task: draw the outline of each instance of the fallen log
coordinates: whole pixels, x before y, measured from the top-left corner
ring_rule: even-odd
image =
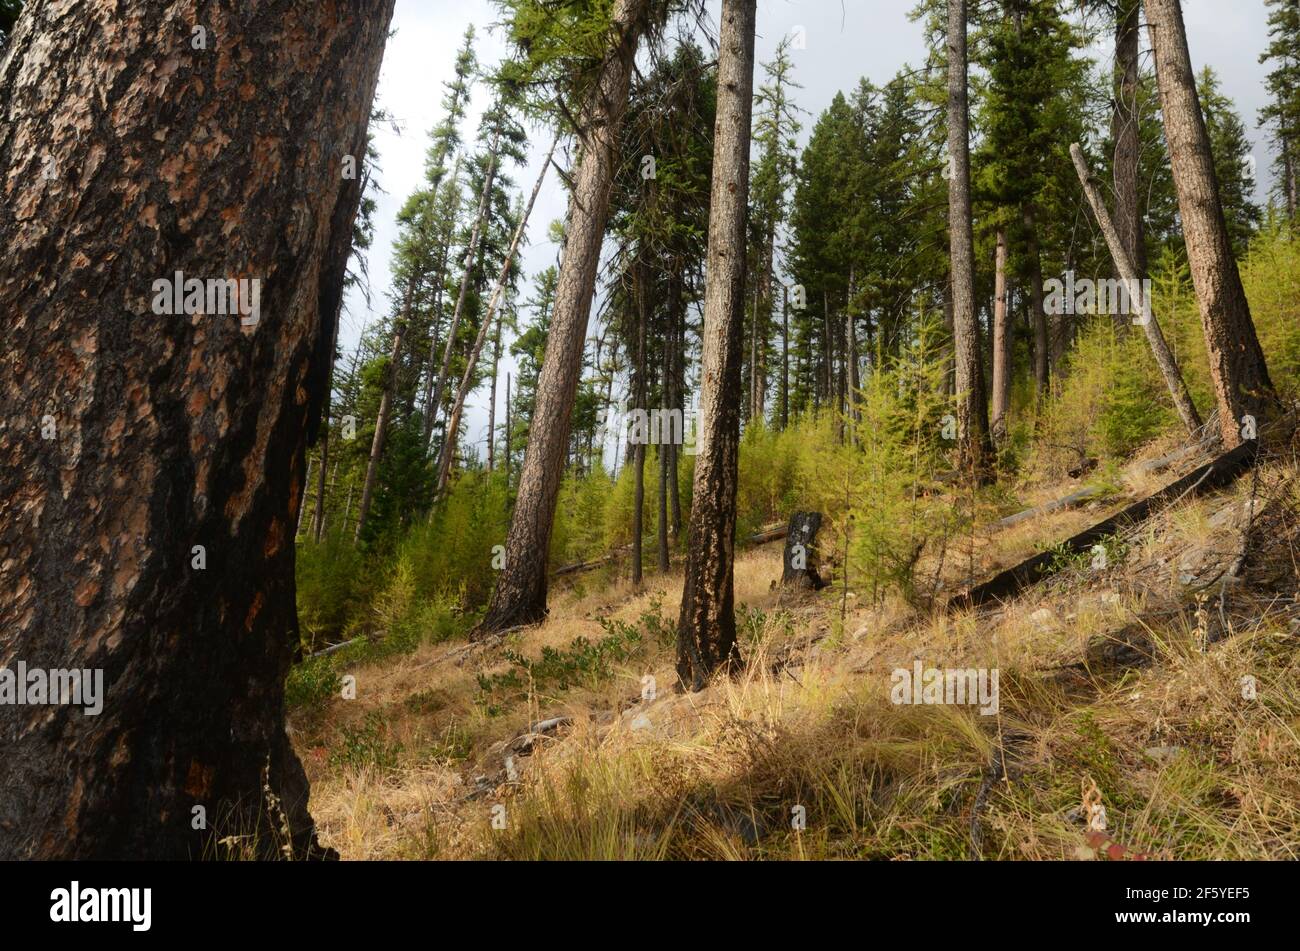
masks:
[[[1144,499],[1132,504],[1116,514],[1075,535],[1056,548],[1036,555],[999,573],[984,583],[955,595],[947,604],[949,610],[977,607],[991,601],[1006,601],[1046,577],[1060,553],[1079,554],[1126,528],[1143,521],[1186,496],[1203,494],[1229,485],[1255,465],[1258,452],[1258,441],[1249,440]]]
[[[1017,513],[1002,519],[994,524],[995,528],[1000,529],[1012,526],[1026,520],[1037,516],[1049,514],[1080,504],[1103,494],[1101,488],[1089,487],[1077,491],[1066,496]]]

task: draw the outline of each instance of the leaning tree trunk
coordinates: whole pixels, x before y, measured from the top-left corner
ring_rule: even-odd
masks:
[[[750,139],[757,0],[723,0],[719,41],[718,94],[708,237],[700,393],[701,431],[694,475],[685,578],[678,626],[677,671],[683,686],[701,690],[719,667],[739,665],[734,612],[734,554],[739,442],[739,406],[742,394],[741,370],[746,276],[746,240],[750,168]]]
[[[1139,109],[1140,0],[1122,0],[1116,16],[1115,77],[1112,119],[1112,137],[1114,141],[1113,182],[1115,193],[1114,223],[1123,247],[1139,278],[1146,278],[1147,264],[1143,222],[1139,197],[1140,130]],[[1122,315],[1116,315],[1116,328],[1126,332],[1129,325]]]
[[[403,305],[393,327],[389,357],[383,380],[383,386],[360,500],[354,541],[360,543],[367,523],[378,481],[379,471],[386,445],[387,434],[393,411],[405,333],[411,312],[413,297],[420,277],[413,272],[408,278]]]
[[[464,266],[457,299],[450,322],[442,360],[428,412],[430,428],[440,409],[450,368],[460,322],[462,318],[477,256],[490,209],[490,199],[498,162],[499,132],[494,135],[476,217],[472,227],[464,261]],[[459,418],[445,422],[441,458],[449,455],[448,446],[454,442]],[[444,483],[440,480],[438,486],[440,492]],[[482,332],[477,345],[481,348]]]
[[[948,67],[947,110],[950,171],[949,182],[949,218],[958,430],[959,434],[961,467],[972,472],[978,481],[986,480],[991,451],[981,356],[980,335],[974,300],[974,261],[969,149],[967,73],[967,0],[948,0]]]
[[[651,0],[617,0],[612,15],[612,37],[597,83],[584,106],[580,120],[582,153],[571,194],[564,251],[545,356],[537,383],[533,418],[540,423],[529,433],[506,550],[506,559],[486,614],[473,636],[541,620],[547,612],[547,556],[570,435],[571,419],[585,348],[585,339],[609,205],[611,187],[636,50],[653,7]]]
[[[247,833],[261,855],[320,855],[307,805],[308,782],[284,731],[284,681],[297,646],[293,529],[303,499],[306,446],[324,395],[330,315],[342,288],[336,277],[359,200],[358,182],[342,175],[346,156],[360,158],[393,3],[244,0],[238,8],[189,0],[77,4],[49,1],[29,5],[0,66],[0,166],[8,171],[0,214],[0,313],[5,314],[0,416],[0,655],[33,667],[102,671],[100,715],[71,704],[4,706],[0,726],[5,792],[0,798],[0,859],[181,859],[216,853],[221,836]],[[155,285],[177,276],[212,283],[214,305],[225,280],[246,279],[248,322],[192,298],[197,313],[161,314],[170,295]],[[207,49],[195,49],[190,24],[204,24]]]
[[[1007,240],[1005,230],[999,229],[996,234],[994,318],[993,323],[992,397],[991,430],[995,438],[1002,441],[1007,435],[1011,385],[1012,340],[1009,327],[1006,270],[1007,262]]]
[[[559,140],[558,132],[548,152],[527,204],[517,225],[494,286],[487,310],[472,348],[449,415],[439,458],[436,492],[440,496],[446,489],[454,456],[456,436],[467,397],[472,387],[474,374],[489,329],[492,324],[506,287],[515,258]],[[467,267],[461,289],[461,298],[457,305],[457,315],[461,310],[470,275]],[[434,405],[439,402],[442,385],[440,380]],[[489,459],[494,434],[489,428]],[[444,360],[444,375],[450,359],[450,350]],[[453,317],[453,334],[458,317]],[[453,337],[449,336],[448,343],[452,342]]]
[[[1146,10],[1154,52],[1163,118],[1191,274],[1196,291],[1219,412],[1221,434],[1226,448],[1240,444],[1244,417],[1262,418],[1274,407],[1275,395],[1228,236],[1211,150],[1195,84],[1181,8],[1178,0],[1146,0]]]
[[[1127,284],[1130,307],[1138,313],[1154,357],[1169,390],[1176,409],[1184,425],[1193,439],[1197,438],[1202,422],[1152,309],[1152,302],[1147,299],[1140,275],[1129,256],[1117,227],[1113,224],[1101,194],[1091,176],[1089,166],[1080,146],[1076,143],[1071,145],[1070,151],[1086,196],[1106,240],[1121,279]]]

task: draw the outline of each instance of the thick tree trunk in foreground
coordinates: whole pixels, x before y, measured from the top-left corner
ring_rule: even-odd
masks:
[[[5,315],[0,415],[0,650],[7,665],[103,671],[99,716],[71,703],[0,708],[0,858],[181,859],[219,852],[214,838],[251,833],[260,855],[320,854],[307,806],[307,780],[285,734],[283,685],[297,642],[293,529],[303,497],[305,453],[313,409],[323,400],[327,314],[338,228],[350,232],[360,190],[343,176],[345,154],[360,158],[393,3],[243,0],[238,10],[208,3],[123,0],[113,5],[45,1],[29,9],[0,68],[0,166],[8,170],[0,212],[0,312]],[[236,313],[164,314],[155,281],[172,281],[179,271],[189,281],[248,280],[249,325]],[[192,48],[190,23],[207,26],[207,50]],[[55,159],[56,177],[42,176],[46,155]],[[284,823],[292,841],[276,841]]]
[[[613,36],[596,85],[580,117],[582,153],[570,200],[566,239],[546,352],[537,385],[533,427],[526,450],[506,550],[506,560],[484,619],[474,636],[544,619],[547,609],[547,555],[564,467],[602,241],[607,221],[611,186],[635,53],[652,7],[650,0],[617,0],[613,13]]]
[[[978,480],[986,479],[991,450],[981,356],[980,333],[974,298],[974,259],[969,150],[967,74],[967,0],[948,0],[948,89],[947,110],[950,171],[949,182],[949,219],[958,431],[961,468],[972,472]]]
[[[1275,406],[1275,394],[1256,333],[1226,227],[1211,151],[1192,71],[1182,12],[1178,0],[1145,0],[1154,54],[1164,123],[1192,278],[1197,296],[1220,415],[1220,429],[1225,447],[1231,448],[1242,442],[1243,417],[1265,418]]]
[[[1109,247],[1120,277],[1129,287],[1130,309],[1138,314],[1157,364],[1169,390],[1176,409],[1191,437],[1197,438],[1202,422],[1181,374],[1144,292],[1138,273],[1123,244],[1122,237],[1112,222],[1101,194],[1091,176],[1087,161],[1080,146],[1075,142],[1070,150],[1078,174],[1088,200]]]
[[[995,268],[995,292],[993,330],[992,393],[991,432],[998,441],[1006,437],[1008,424],[1007,417],[1010,402],[1012,345],[1008,314],[1006,270],[1007,262],[1007,242],[1005,230],[998,230],[996,237]]]
[[[1146,249],[1138,186],[1140,154],[1138,93],[1139,89],[1140,17],[1140,0],[1121,0],[1116,22],[1115,77],[1112,123],[1112,136],[1114,140],[1113,179],[1115,194],[1114,223],[1121,242],[1139,278],[1145,278],[1147,273]],[[1127,331],[1128,323],[1122,315],[1116,315],[1116,327]]]
[[[701,690],[719,667],[739,665],[734,612],[734,553],[739,440],[739,415],[746,270],[746,239],[750,169],[750,141],[757,0],[723,0],[719,41],[718,96],[710,206],[702,348],[699,451],[696,459],[683,594],[678,626],[677,671],[683,686]]]
[[[439,496],[446,491],[454,456],[456,437],[466,400],[472,387],[474,374],[488,332],[493,323],[507,284],[513,264],[559,139],[558,133],[552,143],[523,213],[517,225],[492,292],[486,313],[470,353],[449,415],[439,459],[436,491]],[[461,298],[457,305],[457,316],[461,310],[470,272],[467,267],[461,289]],[[491,460],[494,434],[490,425],[489,432],[489,460]],[[442,385],[440,377],[434,405],[439,402]],[[444,359],[443,372],[445,374],[450,358],[450,350]],[[489,186],[484,195],[485,200],[490,189],[491,174],[489,174]],[[453,317],[453,335],[457,318]],[[494,395],[492,413],[496,406]],[[495,395],[495,381],[492,389]]]

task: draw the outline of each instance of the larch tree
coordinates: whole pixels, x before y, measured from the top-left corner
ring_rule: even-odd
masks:
[[[751,125],[753,100],[756,0],[724,0],[720,20],[717,102],[708,242],[699,408],[700,418],[683,592],[677,632],[677,674],[688,689],[701,690],[717,670],[740,663],[734,612],[734,556],[740,420],[742,342],[746,281]]]
[[[1162,114],[1192,279],[1196,293],[1219,412],[1220,433],[1225,447],[1236,447],[1253,428],[1248,417],[1257,425],[1274,410],[1276,397],[1246,299],[1223,210],[1213,156],[1193,74],[1180,0],[1144,0],[1155,59]]]
[[[606,223],[620,134],[637,49],[643,36],[655,25],[660,6],[652,0],[616,0],[605,28],[606,47],[585,89],[576,131],[582,152],[573,178],[564,247],[543,362],[537,384],[533,417],[540,425],[533,425],[520,474],[516,500],[505,548],[505,560],[484,619],[473,633],[477,636],[544,619],[547,609],[548,553],[558,495],[568,455],[572,413],[585,352],[585,340]],[[554,30],[566,26],[553,15],[536,8],[535,0],[518,0],[513,38],[542,55],[540,38],[558,42]]]
[[[0,407],[0,617],[5,657],[36,667],[85,671],[83,697],[102,678],[98,716],[70,703],[5,706],[0,728],[7,794],[0,798],[0,857],[179,859],[213,853],[222,835],[250,835],[260,855],[319,856],[303,770],[284,731],[284,680],[297,646],[293,530],[303,501],[306,446],[321,407],[340,277],[360,194],[359,167],[393,3],[242,2],[237,9],[205,3],[123,0],[110,6],[37,3],[23,13],[0,65],[0,164],[8,170],[0,219],[0,311],[6,315]]]

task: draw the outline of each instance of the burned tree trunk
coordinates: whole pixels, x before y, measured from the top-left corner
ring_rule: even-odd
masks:
[[[823,518],[820,512],[797,512],[791,517],[787,531],[783,559],[782,586],[818,590],[826,586],[817,571],[816,540]]]
[[[709,220],[700,395],[701,443],[695,466],[686,570],[678,627],[677,670],[682,685],[698,691],[720,667],[739,664],[734,611],[734,556],[743,334],[750,161],[750,139],[757,0],[724,0],[721,17],[717,110]]]
[[[0,718],[5,790],[0,799],[0,858],[181,859],[209,854],[223,834],[250,834],[260,855],[320,855],[307,805],[307,780],[284,732],[284,680],[297,646],[293,529],[302,500],[306,442],[324,394],[331,285],[340,228],[351,231],[360,189],[345,173],[360,157],[394,0],[364,4],[245,0],[238,6],[120,0],[114,5],[41,3],[28,10],[0,67],[0,165],[8,170],[0,216],[0,312],[6,316],[0,401],[0,650],[7,665],[103,672],[98,716],[72,704],[4,706]]]
[[[1209,140],[1193,76],[1180,0],[1146,0],[1146,9],[1154,52],[1164,125],[1193,282],[1197,297],[1219,411],[1220,430],[1225,447],[1237,446],[1253,427],[1244,418],[1253,417],[1257,423],[1272,412],[1276,398],[1255,329],[1226,226]]]

